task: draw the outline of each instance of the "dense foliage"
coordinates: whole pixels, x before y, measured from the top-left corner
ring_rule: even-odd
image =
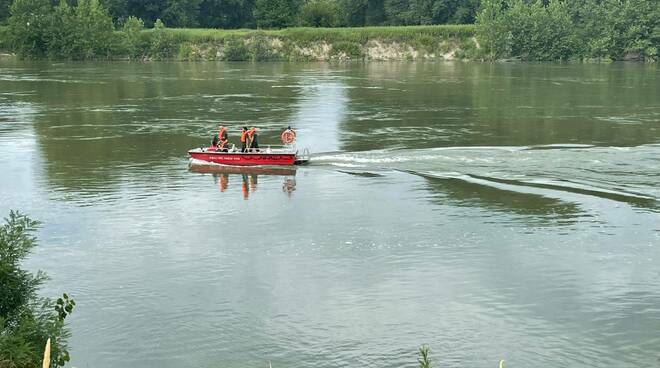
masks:
[[[120,25],[131,16],[142,19],[148,28],[152,28],[157,19],[161,19],[168,27],[234,28],[278,28],[302,25],[317,26],[342,26],[353,27],[387,25],[419,25],[452,23],[456,24],[473,23],[480,0],[101,0],[102,5],[106,8],[116,24]],[[11,0],[0,0],[0,25],[8,18]],[[77,6],[78,0],[67,0],[70,6]],[[49,0],[53,6],[60,0]],[[330,16],[330,21],[317,19]]]
[[[477,18],[477,36],[480,43],[483,56],[488,59],[515,58],[526,60],[560,60],[598,58],[625,59],[657,59],[660,46],[660,5],[657,0],[574,0],[570,1],[550,0],[546,3],[539,0],[528,2],[524,0],[482,0],[482,6]]]
[[[37,291],[46,279],[45,274],[41,272],[34,274],[20,268],[20,262],[25,259],[36,245],[36,240],[33,234],[38,223],[16,212],[11,212],[5,224],[0,227],[0,299],[0,368],[32,368],[40,366],[46,341],[51,338],[51,367],[63,366],[70,359],[66,347],[68,333],[64,326],[64,320],[76,303],[65,294],[55,302],[38,297]]]
[[[9,20],[9,37],[14,49],[18,54],[29,57],[72,58],[95,58],[108,56],[113,47],[113,24],[106,11],[97,0],[78,0],[75,7],[69,6],[67,2],[63,0],[55,7],[47,0],[15,0],[11,7],[11,16]]]
[[[291,27],[301,25],[307,27],[343,27],[353,40],[337,39],[331,54],[360,58],[369,39],[390,40],[403,34],[414,33],[412,47],[434,52],[438,45],[446,41],[435,37],[444,35],[419,33],[421,28],[404,29],[393,25],[428,25],[442,23],[476,23],[477,52],[472,44],[461,41],[460,57],[478,58],[490,60],[503,59],[537,60],[632,59],[657,60],[660,47],[660,7],[657,0],[164,0],[13,0],[7,31],[0,28],[7,36],[0,40],[0,47],[11,48],[23,57],[43,57],[65,59],[127,58],[137,59],[271,60],[275,59],[298,60],[301,56],[301,49],[309,39],[327,41],[325,37],[333,32],[326,28],[308,29]],[[204,30],[187,29],[182,32],[173,32],[171,27],[263,28],[277,41],[265,37],[255,38],[249,31],[237,30],[230,37],[222,31],[215,31],[212,42],[221,41],[220,49],[214,50],[206,44],[206,51],[200,51],[198,34],[206,34]],[[277,53],[270,47],[285,41],[285,51]],[[472,27],[468,32],[460,33],[460,37],[474,37]],[[278,29],[291,31],[285,34],[279,33]]]
[[[474,42],[469,39],[475,34],[473,25],[437,25],[429,26],[337,28],[288,28],[268,30],[235,30],[167,28],[162,20],[157,19],[152,29],[146,28],[143,20],[135,17],[129,17],[113,30],[111,18],[97,0],[79,0],[78,5],[72,7],[63,2],[56,6],[49,7],[46,0],[15,0],[9,27],[0,27],[0,34],[7,31],[10,48],[24,58],[79,59],[100,59],[104,58],[142,60],[223,60],[234,61],[297,60],[360,59],[366,56],[364,49],[373,41],[398,44],[407,50],[413,49],[431,53],[445,53],[450,49],[464,49],[474,48]],[[79,14],[86,14],[95,21],[83,22]],[[319,17],[319,21],[331,21],[333,18]],[[99,28],[92,30],[87,28],[96,23]],[[39,21],[39,27],[32,26]]]

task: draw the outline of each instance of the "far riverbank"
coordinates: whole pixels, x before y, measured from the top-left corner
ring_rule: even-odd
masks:
[[[124,30],[114,32],[107,55],[107,59],[148,61],[154,60],[193,61],[304,61],[361,60],[446,60],[469,59],[475,56],[478,45],[475,39],[475,25],[434,25],[426,26],[339,28],[309,28],[301,27],[271,30],[240,29],[236,30],[161,28],[141,30],[132,34]],[[0,27],[0,50],[11,49],[6,41],[7,29]]]

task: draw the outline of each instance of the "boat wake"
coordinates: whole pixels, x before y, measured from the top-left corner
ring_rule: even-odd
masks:
[[[334,152],[318,154],[312,157],[312,165],[318,167],[330,167],[340,171],[358,175],[382,173],[388,171],[401,172],[432,180],[451,180],[512,191],[566,199],[566,197],[587,196],[625,203],[657,212],[660,207],[660,188],[657,184],[660,180],[660,145],[648,145],[632,147],[605,147],[567,144],[560,145],[513,147],[449,147],[408,150],[377,150],[357,152]]]

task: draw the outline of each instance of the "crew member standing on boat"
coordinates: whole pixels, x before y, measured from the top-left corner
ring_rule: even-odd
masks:
[[[247,127],[243,127],[240,140],[241,142],[241,152],[245,152],[247,151],[248,143],[247,141],[248,137],[248,131]]]
[[[255,150],[253,151],[259,152],[259,147],[258,142],[257,135],[256,131],[258,130],[254,127],[252,127],[248,132],[248,137],[250,144],[249,143],[250,151]]]
[[[224,126],[223,125],[219,125],[218,132],[217,136],[214,137],[212,144],[212,146],[216,148],[218,152],[219,151],[222,151],[227,152],[229,147],[228,144],[227,132]]]
[[[227,140],[227,132],[224,126],[222,125],[219,126],[218,135],[218,140],[220,141]]]

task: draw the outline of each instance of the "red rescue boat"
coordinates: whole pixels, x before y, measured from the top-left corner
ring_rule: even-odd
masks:
[[[289,166],[303,164],[309,161],[309,153],[305,150],[302,154],[293,148],[272,148],[262,149],[259,151],[243,152],[235,150],[231,150],[226,152],[217,150],[213,147],[190,149],[188,153],[192,159],[209,163],[236,166]]]

